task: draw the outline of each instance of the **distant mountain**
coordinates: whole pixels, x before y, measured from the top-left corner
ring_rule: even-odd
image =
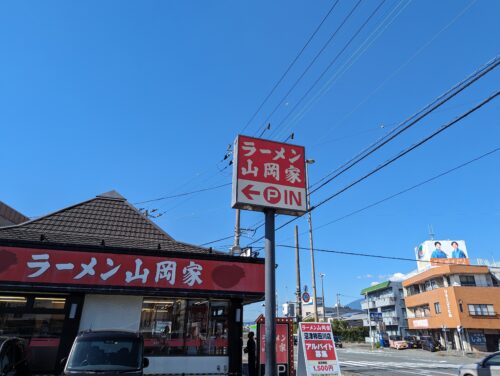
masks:
[[[346,305],[346,306],[351,308],[352,309],[359,310],[363,309],[361,307],[361,302],[365,300],[361,298],[361,299],[356,300]]]

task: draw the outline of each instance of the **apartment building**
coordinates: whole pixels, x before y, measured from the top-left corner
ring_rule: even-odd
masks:
[[[498,351],[500,344],[500,285],[499,280],[487,266],[467,265],[455,265],[451,264],[432,267],[407,279],[403,283],[409,330],[412,334],[431,335],[449,348],[470,351]]]
[[[369,317],[363,321],[363,326],[369,327],[372,334],[378,332],[385,332],[389,335],[406,335],[407,326],[405,305],[403,297],[403,288],[401,282],[386,281],[364,289],[360,293],[366,298],[361,304],[362,309],[367,313],[377,313],[374,321]]]

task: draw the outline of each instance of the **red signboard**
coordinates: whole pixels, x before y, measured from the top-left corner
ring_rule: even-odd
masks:
[[[155,288],[198,290],[233,291],[255,293],[264,293],[264,264],[250,263],[198,259],[194,258],[176,258],[165,256],[151,256],[54,250],[11,247],[0,247],[0,281],[57,284]]]
[[[233,192],[232,207],[244,209],[262,211],[267,208],[273,208],[278,213],[284,214],[299,215],[307,211],[306,189],[305,148],[299,146],[243,136],[238,136],[234,146],[235,158],[233,177]]]
[[[316,376],[323,375],[327,376],[336,375],[340,375],[340,369],[336,354],[331,325],[330,323],[300,323],[299,344],[299,349],[298,374],[306,376]]]
[[[288,354],[289,350],[288,346],[289,340],[288,336],[289,326],[288,324],[276,324],[276,362],[279,364],[288,364]],[[260,324],[260,331],[259,329],[260,336],[260,355],[259,359],[261,364],[265,364],[266,360],[265,345],[265,324]]]

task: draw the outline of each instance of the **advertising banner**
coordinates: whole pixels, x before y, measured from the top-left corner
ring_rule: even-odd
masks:
[[[422,243],[422,244],[415,248],[415,254],[417,262],[418,272],[427,269],[431,266],[436,266],[446,264],[452,264],[469,265],[470,263],[465,241],[461,240],[430,240]]]
[[[301,322],[299,328],[298,361],[298,375],[311,376],[334,376],[341,375],[340,366],[338,360],[333,337],[331,323],[307,323]]]

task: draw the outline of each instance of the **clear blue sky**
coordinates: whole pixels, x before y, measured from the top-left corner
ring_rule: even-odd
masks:
[[[29,216],[39,216],[115,188],[133,202],[215,186],[231,181],[230,170],[219,160],[329,9],[333,1],[168,1],[43,1],[5,1],[0,4],[0,156],[0,199]],[[301,105],[282,126],[266,136],[282,141],[293,129],[296,143],[304,146],[317,163],[310,168],[311,182],[316,181],[499,53],[500,29],[498,25],[500,2],[492,0],[408,1],[387,0],[307,99],[320,92],[307,108]],[[500,258],[500,205],[498,192],[500,152],[461,170],[390,201],[314,232],[316,247],[413,258],[413,247],[428,237],[428,224],[434,227],[437,238],[466,239],[471,257]],[[498,99],[399,161],[314,212],[313,221],[316,227],[500,146],[500,108]],[[155,221],[178,240],[199,244],[232,234],[235,213],[230,207],[230,186],[184,198],[160,201],[140,206],[166,213]],[[343,294],[342,302],[353,300],[363,288],[396,272],[409,272],[417,266],[413,263],[316,253],[317,272],[325,272],[326,304],[333,304],[335,293]],[[497,69],[403,136],[311,197],[317,202],[500,88],[500,73]],[[354,14],[270,120],[276,128],[326,66],[334,58],[378,3],[363,0]],[[355,3],[341,0],[295,66],[244,133],[253,135]],[[291,299],[295,284],[293,250],[277,248],[279,300]],[[392,10],[397,17],[377,30],[383,32],[352,65],[348,60]],[[311,286],[309,254],[302,252],[302,283]],[[277,244],[293,244],[292,225],[278,232]],[[242,227],[250,227],[263,218],[261,214],[244,212]],[[260,309],[257,305],[246,310],[246,320],[254,318]],[[304,218],[296,221],[302,233],[308,228]],[[228,250],[230,239],[213,245]],[[300,238],[302,247],[309,244],[305,233]]]

